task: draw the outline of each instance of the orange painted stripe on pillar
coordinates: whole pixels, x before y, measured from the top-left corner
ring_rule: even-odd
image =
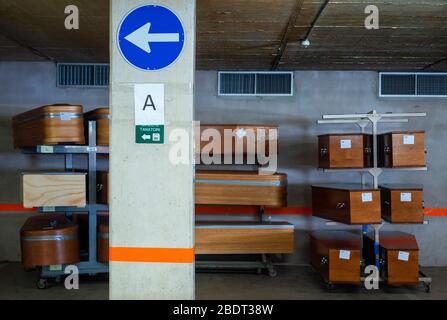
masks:
[[[38,210],[35,208],[26,208],[22,206],[24,205],[18,204],[0,204],[0,212],[35,212]]]
[[[109,247],[109,257],[110,261],[119,262],[135,262],[158,263],[193,263],[195,258],[195,252],[194,248],[140,248],[118,247]]]

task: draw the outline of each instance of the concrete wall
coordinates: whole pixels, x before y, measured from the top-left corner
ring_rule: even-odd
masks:
[[[52,63],[40,62],[0,62],[0,203],[20,203],[19,191],[20,187],[19,179],[21,171],[36,170],[48,170],[61,169],[63,165],[63,157],[51,155],[24,155],[13,149],[11,121],[12,116],[35,107],[47,104],[59,103],[82,104],[87,111],[95,107],[108,106],[108,89],[94,89],[60,88],[56,86],[56,65]],[[5,213],[0,212],[0,261],[20,261],[19,229],[30,214]],[[75,156],[75,166],[79,168],[85,167],[85,162],[81,156]],[[104,168],[106,164],[102,160],[100,168]]]
[[[322,72],[300,71],[295,73],[295,96],[284,98],[241,98],[217,97],[217,72],[197,71],[196,76],[196,89],[195,104],[196,120],[211,123],[276,123],[280,125],[279,136],[280,140],[279,171],[289,174],[289,206],[310,207],[310,184],[332,182],[358,182],[360,176],[356,173],[323,173],[316,170],[316,135],[331,132],[357,132],[357,128],[351,125],[317,126],[316,121],[324,113],[342,113],[367,112],[373,109],[380,111],[406,112],[427,111],[429,116],[425,119],[414,119],[407,125],[382,125],[382,131],[405,129],[423,129],[427,131],[428,172],[387,172],[380,177],[382,182],[394,182],[423,183],[425,187],[424,201],[427,208],[447,207],[447,180],[442,170],[446,169],[447,151],[445,144],[447,133],[443,124],[447,122],[446,109],[447,99],[378,99],[377,94],[377,72]],[[0,63],[0,164],[0,203],[19,203],[18,173],[23,170],[58,167],[63,161],[47,156],[40,157],[23,155],[13,150],[9,117],[33,106],[57,102],[82,103],[88,110],[94,106],[108,105],[108,90],[91,89],[85,90],[56,88],[55,83],[55,71],[53,63]],[[388,225],[382,230],[402,229],[416,234],[421,250],[421,261],[422,265],[447,266],[447,245],[444,240],[444,234],[447,227],[447,217],[430,217],[428,225],[397,227]],[[25,218],[16,214],[0,213],[0,260],[19,260],[18,231]],[[288,259],[294,263],[308,263],[307,230],[327,228],[320,219],[301,216],[273,216],[273,220],[292,221],[296,226],[296,254]],[[337,229],[349,229],[340,225]],[[204,216],[199,219],[216,218]],[[248,220],[252,217],[240,217]],[[229,219],[224,216],[218,218]]]
[[[359,132],[358,127],[351,125],[316,125],[316,121],[324,114],[353,113],[364,113],[375,109],[379,112],[428,112],[428,118],[412,119],[409,124],[384,124],[380,126],[382,132],[405,129],[427,130],[427,160],[429,172],[386,171],[379,180],[386,183],[421,183],[425,185],[424,199],[426,208],[447,207],[447,180],[442,170],[446,170],[447,151],[444,144],[447,139],[446,120],[446,99],[378,99],[378,74],[374,72],[337,72],[303,71],[295,72],[295,97],[217,97],[217,73],[212,71],[199,71],[196,76],[196,119],[206,123],[275,123],[279,125],[279,166],[278,171],[288,173],[288,201],[290,206],[311,207],[310,185],[317,183],[344,182],[360,182],[360,175],[356,173],[326,173],[316,170],[317,162],[317,135],[326,133],[345,132]],[[444,240],[444,231],[447,225],[447,218],[438,217],[427,219],[430,225],[421,225],[400,227],[388,225],[381,230],[406,230],[416,234],[421,250],[421,264],[426,265],[447,265],[447,246]],[[296,226],[296,254],[289,259],[294,263],[308,263],[308,230],[328,228],[322,220],[317,218],[294,216],[275,217],[272,220],[284,220],[293,222]],[[355,227],[338,226],[337,229],[360,229]],[[200,217],[207,220],[215,217]],[[228,218],[222,215],[221,219]]]

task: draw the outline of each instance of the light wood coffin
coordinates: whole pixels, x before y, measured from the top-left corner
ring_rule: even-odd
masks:
[[[61,207],[65,206],[80,207],[86,207],[86,173],[68,172],[49,172],[47,173],[22,173],[22,195],[23,205],[25,208],[44,207]]]
[[[318,185],[312,186],[312,201],[313,215],[322,218],[346,224],[377,224],[381,222],[381,213],[380,190],[356,184],[330,184],[326,185]]]
[[[311,263],[316,270],[322,275],[326,282],[334,284],[359,284],[361,275],[360,264],[361,239],[359,235],[353,234],[349,232],[341,231],[317,231],[310,234],[311,254]]]
[[[379,241],[379,252],[382,265],[382,277],[386,280],[388,284],[392,285],[419,284],[419,248],[415,236],[407,233],[394,231],[381,231]],[[374,233],[372,232],[364,236],[364,257],[367,265],[375,265],[374,244]]]
[[[387,221],[392,223],[407,224],[422,224],[424,220],[423,199],[423,187],[416,185],[394,184],[386,184],[380,186],[381,192],[381,196],[382,218]]]
[[[230,171],[208,171],[200,170],[196,171],[195,182],[195,200],[196,204],[235,205],[253,205],[275,207],[283,207],[287,205],[287,176],[284,174],[262,175],[256,172]]]
[[[293,253],[294,249],[294,225],[283,222],[260,223],[238,222],[197,222],[195,230],[195,248],[196,254],[256,254]]]
[[[88,121],[96,121],[96,125],[97,145],[102,146],[109,146],[109,108],[100,108],[93,110],[84,114],[86,133],[86,141],[88,141]]]
[[[200,124],[200,136],[195,138],[200,140],[196,140],[197,150],[212,155],[230,155],[241,154],[243,155],[261,153],[261,155],[269,155],[270,148],[274,148],[277,153],[278,133],[278,125],[272,125],[220,124]],[[214,137],[219,137],[218,144],[221,148],[209,150]],[[224,148],[226,142],[229,147]]]
[[[48,215],[41,215],[29,218],[21,229],[20,233],[21,239],[21,245],[22,263],[25,268],[32,268],[41,266],[45,266],[67,264],[77,264],[80,260],[80,256],[78,232],[78,226],[69,221],[63,214],[52,214]]]
[[[83,110],[82,106],[58,104],[60,105],[50,105],[41,107],[18,115],[13,118],[13,133],[14,145],[16,148],[25,147],[32,147],[38,145],[76,144],[85,145],[83,115]]]

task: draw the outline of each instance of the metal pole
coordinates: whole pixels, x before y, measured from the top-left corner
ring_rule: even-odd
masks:
[[[88,124],[89,148],[88,149],[88,190],[89,196],[88,200],[89,224],[89,262],[95,264],[97,263],[97,219],[96,196],[97,184],[96,180],[97,168],[96,140],[96,121],[89,121]]]

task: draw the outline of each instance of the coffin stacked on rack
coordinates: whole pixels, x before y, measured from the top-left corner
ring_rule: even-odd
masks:
[[[328,184],[312,186],[312,203],[314,216],[349,225],[377,225],[382,223],[382,219],[388,222],[401,224],[416,223],[423,223],[423,191],[421,186],[397,184],[379,185],[378,189],[359,184]],[[360,256],[361,238],[348,233],[337,231],[322,231],[311,234],[312,263],[329,284],[342,283],[358,284],[360,280]],[[319,169],[364,169],[374,167],[373,135],[364,134],[331,134],[319,136]],[[386,233],[380,234],[380,253],[383,266],[381,276],[390,284],[401,284],[418,283],[418,249],[415,237],[404,233]],[[396,132],[378,135],[377,144],[378,168],[396,168],[425,167],[424,131],[411,131],[409,132]],[[375,265],[374,234],[364,235],[363,253],[366,265]],[[341,263],[345,266],[340,274]]]
[[[108,146],[108,109],[102,108],[84,115],[82,106],[62,104],[56,104],[38,108],[18,115],[13,118],[13,134],[15,147],[24,149],[26,153],[46,153],[51,154],[60,152],[69,155],[70,145],[84,145],[89,140],[88,121],[95,120],[97,125],[97,130],[96,134],[99,145]],[[44,214],[30,218],[21,229],[22,261],[25,267],[47,267],[53,265],[73,264],[81,261],[80,253],[81,237],[85,236],[88,244],[89,238],[88,229],[82,230],[77,222],[84,220],[88,221],[88,215],[74,214],[72,221],[65,217],[65,212]],[[53,211],[57,208],[65,208],[64,211],[71,211],[71,208],[86,208],[87,204],[96,205],[95,201],[87,197],[89,178],[85,172],[71,171],[31,172],[22,173],[22,193],[23,206],[27,208],[40,208],[44,211]]]
[[[264,174],[251,171],[237,171],[197,170],[195,178],[195,201],[197,205],[225,205],[258,206],[262,211],[264,207],[282,207],[287,205],[287,178],[286,174],[274,173]],[[292,253],[294,228],[290,223],[272,223],[260,221],[256,223],[250,222],[216,222],[196,222],[196,253],[201,254],[249,254]],[[202,125],[200,137],[218,133],[220,140],[217,145],[223,148],[231,142],[232,148],[207,150],[207,143],[195,141],[198,146],[208,154],[234,158],[238,156],[256,155],[260,154],[269,156],[270,144],[277,144],[277,135],[271,135],[270,130],[277,129],[277,126],[253,125]],[[233,146],[239,145],[239,149]]]

